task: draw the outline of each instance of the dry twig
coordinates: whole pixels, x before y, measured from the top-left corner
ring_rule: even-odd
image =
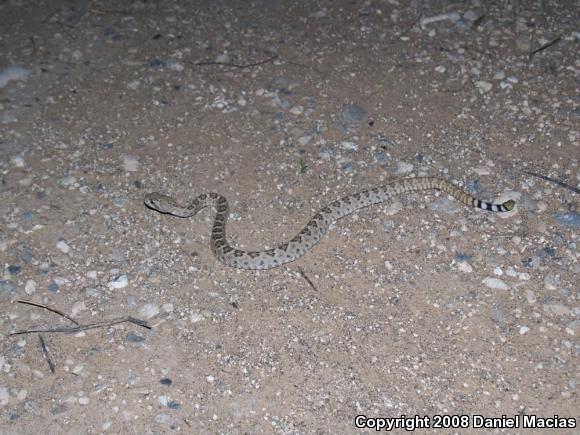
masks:
[[[9,334],[11,336],[35,333],[75,333],[86,330],[110,326],[126,322],[129,322],[148,329],[152,328],[145,321],[128,316],[126,316],[107,321],[98,322],[66,328],[68,327],[48,329],[36,329],[19,331]]]
[[[54,373],[55,371],[55,367],[51,359],[44,341],[43,337],[39,333],[39,341],[43,354],[51,372]]]
[[[18,303],[29,305],[45,309],[61,316],[72,322],[76,325],[79,325],[78,322],[71,317],[64,313],[58,310],[42,304],[36,303],[31,301],[21,300],[17,300]]]

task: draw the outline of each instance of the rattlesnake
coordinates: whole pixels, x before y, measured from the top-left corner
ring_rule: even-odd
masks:
[[[211,235],[211,248],[216,258],[226,265],[243,269],[270,269],[293,261],[301,257],[315,245],[317,244],[332,223],[362,208],[389,200],[397,195],[420,190],[433,189],[444,191],[466,205],[494,212],[504,212],[511,211],[516,203],[512,199],[499,204],[495,204],[480,200],[474,197],[447,181],[436,177],[420,177],[398,180],[380,187],[346,196],[319,210],[295,237],[273,249],[258,251],[242,251],[231,246],[226,239],[226,222],[230,210],[226,198],[216,193],[201,194],[187,206],[181,206],[171,197],[158,193],[152,193],[145,196],[144,202],[146,206],[159,212],[185,218],[193,216],[206,207],[213,207],[217,210]]]

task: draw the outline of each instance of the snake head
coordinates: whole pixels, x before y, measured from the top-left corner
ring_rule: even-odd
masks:
[[[144,204],[149,208],[158,212],[167,214],[171,214],[176,205],[174,201],[171,197],[155,192],[146,195],[144,199]]]

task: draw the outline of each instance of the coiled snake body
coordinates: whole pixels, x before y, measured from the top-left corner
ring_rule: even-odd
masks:
[[[500,204],[489,203],[474,197],[447,181],[436,177],[419,177],[398,180],[380,187],[346,196],[319,210],[295,237],[273,249],[258,251],[242,251],[231,246],[226,239],[226,224],[229,212],[229,207],[226,198],[216,193],[201,194],[187,206],[181,206],[171,197],[158,193],[152,193],[145,196],[144,202],[146,206],[159,212],[185,218],[192,217],[205,207],[214,207],[216,211],[211,236],[211,248],[216,258],[228,266],[245,269],[270,269],[293,261],[301,257],[315,245],[317,244],[332,223],[362,208],[389,200],[397,195],[422,190],[433,189],[440,190],[449,194],[459,201],[467,205],[494,212],[504,212],[511,211],[516,203],[512,199]]]

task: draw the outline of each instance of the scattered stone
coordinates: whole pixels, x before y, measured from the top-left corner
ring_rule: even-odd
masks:
[[[557,276],[551,273],[550,273],[544,277],[544,288],[548,290],[557,290],[560,284],[560,280],[559,276]]]
[[[13,298],[16,294],[17,287],[15,283],[11,281],[6,280],[4,281],[0,281],[0,300],[7,300]]]
[[[75,187],[80,186],[78,185],[76,177],[72,176],[68,175],[70,176],[66,176],[59,180],[59,184],[64,187]]]
[[[459,262],[457,262],[457,264],[458,270],[464,273],[472,273],[473,271],[473,267],[469,264],[467,262],[461,261]]]
[[[556,212],[554,216],[557,223],[564,226],[577,229],[580,228],[580,213],[574,212]]]
[[[374,161],[380,165],[386,165],[388,164],[391,157],[387,154],[381,151],[377,151],[373,152],[373,157]]]
[[[130,333],[129,332],[126,336],[126,340],[129,342],[136,343],[140,343],[146,340],[145,339],[143,336],[141,336],[136,334]]]
[[[298,106],[294,106],[289,109],[289,112],[294,115],[297,116],[302,115],[304,112],[304,107],[299,105]]]
[[[7,388],[3,386],[0,386],[0,406],[4,406],[8,405],[9,401],[9,393]]]
[[[503,311],[502,307],[500,303],[495,303],[497,304],[494,304],[491,310],[491,316],[494,321],[498,323],[502,323],[505,322],[505,315]]]
[[[57,249],[61,251],[62,253],[67,254],[69,253],[70,249],[70,248],[66,241],[62,239],[56,243],[56,245]]]
[[[428,204],[428,207],[433,211],[439,213],[454,214],[459,208],[458,201],[453,201],[446,197],[440,197],[433,201]]]
[[[480,80],[475,82],[475,86],[479,89],[485,93],[489,92],[492,89],[493,85],[492,83],[485,81]]]
[[[422,28],[429,24],[435,23],[441,21],[447,20],[458,23],[462,18],[458,12],[450,12],[429,17],[425,17],[420,20],[419,23]]]
[[[13,156],[10,160],[11,164],[16,167],[19,168],[26,166],[26,163],[23,158],[19,155],[15,156]]]
[[[107,283],[107,287],[111,290],[115,289],[119,289],[127,287],[128,283],[128,277],[125,275],[120,275],[116,277],[111,281]]]
[[[395,224],[393,220],[388,219],[383,222],[383,230],[388,233],[389,232],[395,227]]]
[[[356,143],[348,141],[343,141],[342,143],[341,141],[340,147],[345,150],[355,151],[358,150],[358,146]]]
[[[31,71],[27,69],[17,66],[11,66],[0,70],[0,89],[4,88],[11,81],[15,81],[24,80],[29,75]]]
[[[404,162],[401,161],[397,163],[396,174],[399,175],[406,174],[412,172],[414,166],[411,164]]]
[[[360,127],[367,115],[366,111],[360,107],[354,104],[346,104],[341,107],[338,113],[336,118],[335,125],[338,129],[344,133],[356,130]]]
[[[519,329],[519,333],[520,335],[524,335],[528,333],[526,332],[529,332],[529,327],[525,326],[521,326]]]
[[[494,289],[505,290],[509,289],[508,288],[507,284],[502,280],[497,278],[490,277],[486,277],[482,282],[488,287]]]
[[[137,157],[133,156],[123,156],[123,167],[125,171],[130,172],[134,172],[138,171],[139,166],[139,162]]]
[[[86,305],[84,301],[78,301],[73,304],[70,314],[74,319],[78,314],[79,313],[86,310]]]
[[[545,303],[543,306],[544,312],[554,315],[559,316],[565,316],[570,315],[571,312],[570,309],[565,306],[561,304],[555,303]]]
[[[27,280],[24,290],[26,294],[31,295],[36,291],[36,289],[37,285],[35,281],[30,279],[31,280]]]
[[[154,317],[159,314],[160,311],[158,306],[154,304],[150,303],[143,305],[139,311],[139,315],[143,318],[148,319],[150,319]]]
[[[20,273],[22,269],[21,266],[15,265],[9,265],[8,268],[8,272],[12,275],[16,275]]]

